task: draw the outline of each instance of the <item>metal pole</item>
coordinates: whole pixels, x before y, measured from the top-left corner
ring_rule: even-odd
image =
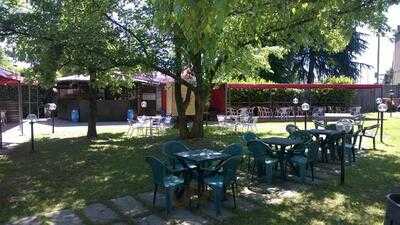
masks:
[[[3,147],[2,136],[2,130],[3,122],[1,117],[0,119],[0,149],[1,151]]]
[[[344,158],[345,142],[345,133],[343,132],[341,139],[342,139],[341,150],[340,156],[341,164],[341,172],[340,183],[342,186],[345,182],[345,165]]]
[[[294,125],[297,126],[296,122],[297,118],[296,113],[297,115],[297,105],[295,105],[294,114]]]
[[[51,111],[52,119],[52,132],[54,135],[55,130],[54,132],[55,122],[54,111]]]
[[[385,113],[381,112],[381,122],[380,126],[381,124],[380,133],[380,141],[383,142],[383,118],[384,114]]]
[[[31,128],[31,152],[33,153],[35,151],[34,148],[34,134],[33,123],[35,122],[31,121],[30,120]]]
[[[377,84],[379,84],[379,80],[380,66],[380,35],[378,30],[377,36],[378,40],[377,51],[377,70],[376,74]]]
[[[304,111],[304,129],[307,130],[307,111]]]
[[[36,101],[37,113],[37,117],[40,118],[39,103],[39,89],[37,84],[36,89]]]

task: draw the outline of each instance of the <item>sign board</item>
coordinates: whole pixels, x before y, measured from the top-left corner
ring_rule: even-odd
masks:
[[[156,100],[156,94],[154,93],[143,93],[142,95],[142,99],[145,100],[150,101],[148,100],[152,101]]]

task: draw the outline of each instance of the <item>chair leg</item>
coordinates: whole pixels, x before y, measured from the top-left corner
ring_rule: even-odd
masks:
[[[273,183],[272,182],[273,172],[273,166],[275,165],[271,164],[267,164],[265,165],[266,171],[265,169],[266,175],[266,182],[269,184]]]
[[[373,149],[376,150],[376,138],[374,136],[373,141]]]
[[[314,163],[310,163],[310,167],[311,171],[312,181],[314,181]]]
[[[153,208],[155,206],[156,196],[158,188],[158,185],[155,185],[153,197]]]
[[[358,149],[361,150],[362,148],[362,144],[361,146],[362,142],[362,136],[358,137],[361,138],[359,140],[359,144]]]
[[[214,200],[216,210],[216,214],[218,217],[221,213],[221,202],[223,193],[223,189],[225,188],[218,189],[220,188],[215,188],[214,191],[215,195],[214,193]]]
[[[172,193],[171,195],[172,190],[168,188],[166,190],[166,203],[167,215],[171,212],[172,208]]]
[[[299,164],[298,167],[299,165],[299,170],[301,182],[304,183],[305,183],[306,167],[306,165],[304,164]]]
[[[235,210],[237,206],[236,205],[236,198],[235,189],[235,185],[233,182],[231,186],[233,198],[234,204],[234,205]]]
[[[352,148],[353,162],[357,161],[356,160],[355,151],[355,147]]]

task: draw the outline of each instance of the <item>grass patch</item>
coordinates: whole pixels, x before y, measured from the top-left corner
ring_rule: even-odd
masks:
[[[63,208],[81,209],[92,202],[104,201],[120,196],[148,191],[152,188],[149,169],[144,160],[145,155],[155,155],[160,157],[160,147],[163,142],[177,138],[173,131],[161,137],[147,138],[126,137],[124,133],[104,130],[96,141],[89,141],[84,137],[65,138],[69,134],[63,134],[62,138],[52,137],[42,137],[37,142],[38,153],[29,154],[29,144],[23,144],[12,154],[0,157],[0,224],[13,219]],[[241,213],[231,224],[382,224],[385,207],[385,195],[400,183],[400,133],[398,127],[400,118],[390,118],[385,123],[385,144],[378,143],[377,150],[369,150],[366,156],[358,161],[356,165],[347,168],[346,186],[337,186],[337,179],[321,186],[311,187],[301,193],[300,197],[283,201],[281,204],[268,205],[253,213]],[[239,135],[224,129],[209,127],[206,132],[206,139],[191,140],[186,143],[193,148],[205,147],[219,149],[233,142],[240,143]],[[269,123],[260,124],[258,134],[263,137],[286,135],[285,129],[286,123]],[[364,142],[363,146],[370,145],[369,140]]]

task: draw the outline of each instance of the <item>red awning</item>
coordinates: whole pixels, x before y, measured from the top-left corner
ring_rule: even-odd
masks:
[[[251,89],[255,90],[272,89],[370,89],[383,88],[383,84],[307,84],[285,83],[279,83],[275,84],[271,83],[258,84],[242,83],[228,83],[227,86],[228,89]]]
[[[18,84],[23,81],[22,77],[18,74],[5,69],[0,67],[0,85],[14,85]]]

